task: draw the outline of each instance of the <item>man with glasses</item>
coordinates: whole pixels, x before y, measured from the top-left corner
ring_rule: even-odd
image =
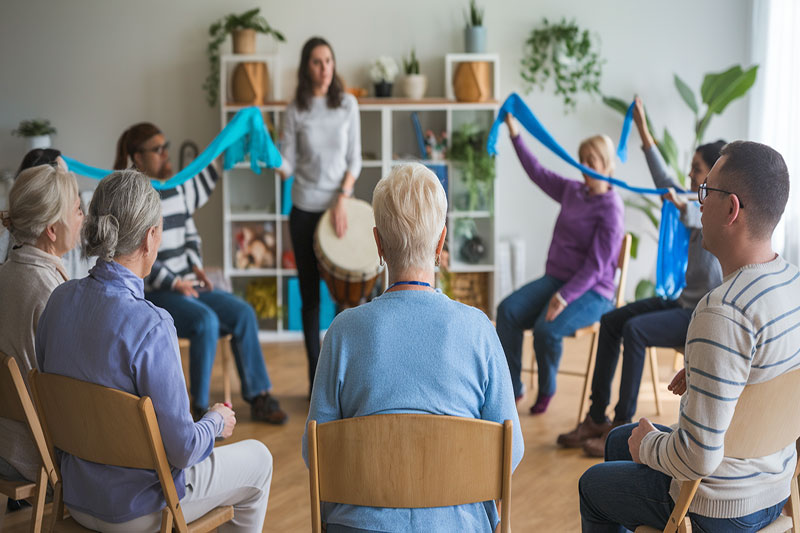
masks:
[[[800,365],[800,316],[797,305],[800,298],[800,271],[771,250],[772,233],[784,210],[789,195],[789,174],[781,154],[760,143],[739,141],[727,144],[697,195],[702,205],[703,246],[718,258],[724,275],[723,283],[700,300],[692,317],[686,343],[685,366],[670,383],[670,390],[682,396],[677,430],[651,424],[647,419],[611,430],[606,445],[605,462],[586,471],[579,481],[580,507],[584,532],[633,530],[641,524],[663,530],[680,489],[680,481],[703,479],[689,509],[690,520],[700,531],[757,531],[775,521],[789,496],[796,455],[794,443],[773,455],[749,459],[725,458],[724,441],[736,404],[745,385],[767,382]]]

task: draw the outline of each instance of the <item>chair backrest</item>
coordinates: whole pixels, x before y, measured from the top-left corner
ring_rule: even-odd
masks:
[[[739,398],[730,424],[725,436],[724,447],[726,457],[746,459],[770,455],[797,441],[800,436],[800,412],[796,409],[800,401],[800,369],[783,374],[766,382],[745,386]],[[678,499],[664,531],[669,532],[677,531],[681,528],[691,502],[702,480],[682,482]]]
[[[626,233],[623,238],[618,258],[617,267],[619,270],[619,278],[615,298],[615,306],[618,308],[625,305],[625,291],[627,279],[628,268],[630,260],[630,255],[632,243],[632,236],[630,233]]]
[[[512,423],[509,419],[503,424],[482,420],[436,415],[408,414],[387,414],[344,419],[317,425],[315,420],[309,421],[309,467],[311,483],[312,527],[319,532],[319,501],[354,505],[399,508],[442,507],[494,500],[501,501],[501,531],[510,531]]]
[[[122,391],[60,375],[43,373],[32,369],[29,380],[44,428],[48,444],[78,458],[97,463],[132,468],[151,469],[157,472],[168,507],[179,531],[188,531],[171,474],[152,403],[149,397],[138,397]]]
[[[44,468],[51,482],[55,483],[55,466],[47,446],[42,426],[18,366],[14,358],[0,352],[0,417],[6,418],[25,423],[30,431]]]

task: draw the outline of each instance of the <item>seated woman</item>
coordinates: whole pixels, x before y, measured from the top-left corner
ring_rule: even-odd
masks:
[[[403,164],[396,167],[374,188],[373,201],[376,227],[374,232],[379,254],[387,263],[390,287],[372,302],[341,312],[332,323],[324,339],[314,382],[308,419],[323,423],[338,419],[384,413],[414,412],[482,419],[502,423],[507,419],[513,421],[513,468],[521,461],[524,447],[510,381],[497,335],[486,315],[474,308],[453,301],[434,288],[435,270],[445,240],[446,196],[438,180],[430,170],[419,164]],[[415,524],[426,524],[426,529],[442,531],[493,531],[499,521],[493,501],[480,504],[428,509],[390,509],[324,504],[322,517],[328,532],[360,530],[407,531]],[[302,443],[303,456],[307,463],[307,421]]]
[[[623,202],[608,182],[585,176],[583,183],[565,178],[543,167],[523,143],[516,120],[508,114],[506,119],[513,144],[521,163],[532,181],[562,206],[556,222],[545,268],[544,276],[522,287],[504,299],[497,309],[497,331],[505,352],[517,400],[521,400],[525,393],[520,379],[523,334],[526,329],[533,329],[533,344],[538,370],[538,387],[537,400],[530,410],[532,414],[544,413],[556,390],[556,376],[562,354],[563,338],[581,328],[597,322],[603,314],[613,308],[615,270],[623,235]],[[612,141],[604,134],[584,139],[579,148],[580,163],[604,175],[612,175],[614,168],[614,149]]]
[[[87,278],[70,281],[54,291],[42,315],[36,335],[36,356],[41,371],[67,376],[151,398],[185,518],[191,522],[218,505],[233,505],[235,516],[226,531],[262,531],[272,473],[272,456],[261,442],[249,440],[214,448],[215,437],[230,437],[236,422],[232,409],[218,403],[196,424],[190,415],[175,328],[170,314],[145,300],[143,278],[149,274],[158,252],[162,231],[161,202],[158,194],[144,175],[132,170],[112,173],[101,181],[91,201],[83,230],[85,253],[99,257]],[[124,468],[83,461],[66,453],[61,455],[64,501],[72,516],[83,526],[100,531],[158,531],[165,502],[156,471]]]
[[[254,310],[247,302],[227,292],[214,289],[203,268],[200,247],[200,237],[191,214],[208,201],[218,179],[218,175],[212,163],[191,180],[174,188],[159,191],[164,216],[163,239],[157,260],[147,280],[147,299],[172,314],[179,337],[190,339],[190,386],[193,416],[198,420],[208,407],[211,375],[220,332],[229,333],[233,336],[232,348],[241,382],[242,396],[250,404],[252,419],[282,425],[288,417],[280,408],[278,401],[269,394],[271,384],[258,338],[258,324]],[[130,127],[118,140],[114,169],[123,169],[133,167],[154,179],[166,180],[173,176],[167,141],[159,129],[151,123],[141,123]]]
[[[0,268],[0,352],[15,358],[26,384],[29,370],[37,367],[34,348],[34,337],[40,317],[53,289],[69,279],[60,258],[78,242],[83,216],[80,206],[75,176],[60,167],[42,165],[25,170],[19,175],[9,194],[9,211],[0,215],[14,242],[9,251],[8,259]],[[39,456],[26,425],[20,422],[0,418],[0,478],[35,481],[40,465]]]

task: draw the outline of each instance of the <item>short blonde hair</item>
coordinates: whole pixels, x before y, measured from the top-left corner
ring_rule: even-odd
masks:
[[[379,234],[386,262],[394,269],[403,270],[411,268],[432,268],[434,264],[436,247],[446,221],[447,203],[445,191],[435,174],[425,166],[417,163],[405,163],[394,167],[389,174],[378,182],[373,193],[373,206],[376,226]]]
[[[78,187],[76,179],[72,173],[58,166],[40,165],[22,171],[18,176],[9,194],[9,210],[2,223],[8,226],[11,235],[17,244],[34,244],[49,225],[59,222],[66,222],[69,213],[78,197]]]
[[[601,159],[606,170],[607,175],[612,175],[615,169],[615,149],[614,144],[610,137],[604,134],[600,134],[588,138],[582,141],[579,147],[579,157],[583,154],[585,150],[589,150],[595,152]]]

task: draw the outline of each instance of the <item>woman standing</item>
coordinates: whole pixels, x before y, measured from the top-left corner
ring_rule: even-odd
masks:
[[[334,53],[329,43],[321,37],[313,37],[306,42],[302,50],[295,98],[287,108],[281,146],[283,163],[278,172],[284,180],[293,174],[292,199],[293,207],[289,216],[290,234],[295,255],[302,301],[302,320],[308,361],[309,386],[312,386],[320,350],[319,325],[320,277],[313,249],[314,232],[321,217],[328,208],[332,208],[332,221],[339,239],[346,233],[347,223],[344,200],[353,195],[355,181],[361,170],[360,120],[356,98],[344,92],[343,84],[336,73]]]
[[[497,330],[507,358],[517,401],[525,395],[520,378],[523,331],[533,328],[534,350],[538,367],[538,393],[536,402],[531,408],[531,415],[545,412],[556,388],[556,375],[562,353],[563,337],[595,322],[606,312],[612,309],[615,289],[614,277],[623,234],[623,202],[608,182],[585,176],[583,183],[565,178],[543,167],[522,142],[516,122],[509,114],[506,119],[515,150],[529,178],[562,207],[556,221],[546,263],[544,276],[520,288],[500,303],[497,313]],[[596,135],[583,141],[579,148],[579,157],[582,164],[604,175],[612,175],[614,168],[614,149],[612,141],[605,135]]]

